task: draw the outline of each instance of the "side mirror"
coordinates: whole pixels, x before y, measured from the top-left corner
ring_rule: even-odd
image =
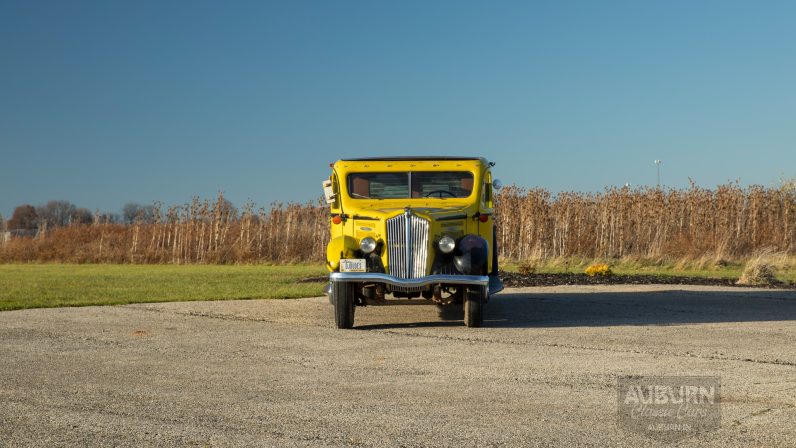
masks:
[[[333,191],[332,180],[323,180],[323,188],[325,200],[326,203],[331,205],[335,202],[336,196]]]
[[[492,185],[493,189],[498,190],[500,190],[502,187],[502,183],[499,179],[495,179],[494,181],[493,179]]]

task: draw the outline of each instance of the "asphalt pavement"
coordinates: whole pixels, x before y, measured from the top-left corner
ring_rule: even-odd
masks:
[[[460,308],[440,307],[423,300],[403,301],[357,309],[355,330],[336,330],[327,298],[142,304],[125,306],[21,310],[0,313],[0,446],[655,446],[663,444],[648,435],[629,430],[618,418],[617,379],[628,376],[712,376],[721,379],[721,427],[683,438],[674,446],[794,446],[796,435],[796,291],[654,285],[650,286],[582,286],[509,289],[492,298],[486,309],[485,328],[464,328]]]

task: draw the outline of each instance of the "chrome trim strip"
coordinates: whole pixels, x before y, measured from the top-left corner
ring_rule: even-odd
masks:
[[[412,234],[414,238],[412,250],[414,256],[412,277],[417,278],[422,277],[426,275],[426,263],[428,251],[427,245],[428,241],[428,230],[429,222],[422,218],[413,215],[412,224]]]
[[[406,264],[404,260],[405,256],[405,232],[401,232],[405,219],[405,215],[399,215],[387,220],[387,235],[388,261],[389,273],[394,276],[404,278],[408,276],[405,270]]]
[[[488,286],[489,282],[489,276],[467,275],[430,275],[425,277],[409,279],[404,279],[381,273],[365,273],[347,272],[343,273],[335,272],[330,274],[330,282],[367,282],[384,283],[396,286],[409,287],[418,287],[436,284],[448,284]]]
[[[406,209],[404,213],[405,246],[406,264],[405,264],[407,273],[406,278],[413,277],[413,273],[412,240],[412,215],[410,210]]]

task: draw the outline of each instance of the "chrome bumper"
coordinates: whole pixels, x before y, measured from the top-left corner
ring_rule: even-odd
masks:
[[[334,272],[330,274],[330,282],[368,282],[389,284],[394,286],[409,287],[420,287],[435,284],[472,285],[489,286],[489,277],[476,275],[431,275],[423,277],[410,279],[404,279],[381,273]]]

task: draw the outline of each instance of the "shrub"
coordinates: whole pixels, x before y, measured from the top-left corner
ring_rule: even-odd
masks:
[[[756,258],[748,262],[741,276],[736,283],[742,285],[765,286],[771,286],[779,283],[775,275],[775,270],[773,266],[767,263],[760,258]]]
[[[533,274],[535,273],[537,268],[535,263],[534,263],[530,261],[522,261],[518,266],[518,271],[520,274],[527,275]]]
[[[610,268],[608,264],[602,263],[593,264],[586,268],[585,273],[591,277],[600,276],[609,276],[614,275]]]

